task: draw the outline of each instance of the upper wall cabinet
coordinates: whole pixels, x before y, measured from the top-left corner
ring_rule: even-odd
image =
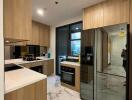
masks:
[[[33,45],[37,45],[49,47],[50,39],[50,26],[44,24],[34,21],[32,21],[32,34],[31,32],[30,36],[29,40],[31,40],[27,43]]]
[[[106,2],[105,0],[103,7],[104,5],[104,26],[112,25],[117,24],[124,23],[128,22],[129,24],[129,0],[107,0]]]
[[[30,34],[30,39],[29,44],[35,45],[39,45],[39,23],[34,21],[32,21],[32,34]]]
[[[39,40],[40,43],[40,46],[45,46],[49,47],[50,43],[50,27],[46,25],[42,24],[40,24],[40,31],[39,35],[40,33],[39,38],[40,42]]]
[[[83,21],[84,19],[83,24],[83,28],[84,30],[87,29],[95,28],[103,26],[103,8],[102,3],[95,5],[88,8],[85,8],[83,14],[84,14],[83,17]]]
[[[32,0],[6,0],[2,1],[4,2],[4,37],[7,38],[14,39],[18,39],[29,40],[29,35],[32,31]]]
[[[88,29],[95,28],[103,26],[114,25],[114,24],[127,23],[125,22],[129,23],[129,0],[107,0],[105,1],[90,7],[84,9],[83,20],[84,23],[83,28],[84,30]]]

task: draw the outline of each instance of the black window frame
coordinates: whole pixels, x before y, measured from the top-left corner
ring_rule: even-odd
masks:
[[[70,40],[69,38],[70,41],[69,42],[70,54],[69,52],[70,56],[77,57],[79,57],[72,54],[71,45],[71,41],[76,41],[80,40],[81,43],[81,37],[80,35],[80,39],[73,39],[72,40],[71,35],[78,32],[82,33],[82,30],[84,29],[80,29],[75,31],[71,31],[71,27],[72,25],[81,24],[81,25],[83,28],[82,21],[78,21],[80,22],[73,23],[69,25],[70,30],[69,35]],[[80,47],[81,49],[81,46]]]

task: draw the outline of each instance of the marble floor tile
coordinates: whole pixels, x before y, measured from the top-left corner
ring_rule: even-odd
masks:
[[[125,100],[126,94],[126,86],[124,86],[124,84],[126,80],[126,78],[117,76],[110,75],[101,73],[97,73],[96,90],[96,96],[94,97],[98,98],[95,100]],[[61,86],[60,77],[56,76],[52,76],[47,78],[47,96],[48,100],[81,100],[80,97],[80,93],[77,92],[65,87]],[[93,85],[93,81],[92,81],[88,84],[84,83],[80,84],[82,85],[81,88],[82,88],[81,91],[83,96],[85,96],[85,98],[89,98],[85,100],[93,100],[93,89],[94,89]]]
[[[109,65],[111,66],[107,66],[109,67],[105,69],[104,72],[105,73],[112,74],[120,76],[126,77],[126,73],[123,67],[123,66]]]
[[[97,97],[98,99],[96,100],[125,100],[126,94],[126,86],[124,86],[124,84],[126,80],[126,78],[117,76],[109,75],[107,74],[97,73],[97,84],[96,82],[97,86]]]
[[[60,77],[56,76],[50,76],[52,77],[48,77],[47,82],[47,96],[48,100],[81,100],[80,97],[80,93],[77,92],[62,86],[61,85],[60,81]]]

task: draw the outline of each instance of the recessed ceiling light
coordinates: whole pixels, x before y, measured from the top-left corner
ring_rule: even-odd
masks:
[[[44,16],[44,10],[40,8],[38,9],[37,10],[38,15],[43,16]]]

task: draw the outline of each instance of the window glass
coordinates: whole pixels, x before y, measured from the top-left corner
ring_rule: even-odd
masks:
[[[77,33],[72,33],[71,36],[71,40],[76,39],[80,39],[81,37],[81,32],[75,32]]]
[[[71,41],[71,52],[72,56],[79,56],[80,54],[80,43],[81,45],[80,40],[73,40],[75,41]]]

